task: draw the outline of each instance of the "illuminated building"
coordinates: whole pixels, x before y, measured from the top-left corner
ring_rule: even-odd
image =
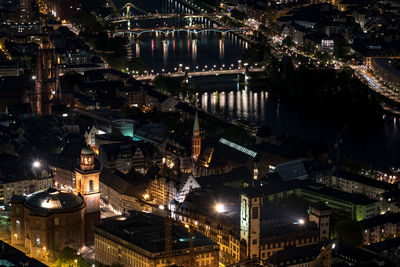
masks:
[[[336,176],[334,172],[331,176],[326,177],[321,181],[324,185],[349,193],[354,193],[363,194],[372,199],[379,200],[381,195],[387,192],[394,191],[397,189],[397,185],[392,184],[354,173],[349,172],[341,170]]]
[[[113,170],[103,169],[100,176],[100,184],[101,198],[104,204],[116,214],[123,214],[128,211],[133,210],[151,212],[158,208],[153,205],[146,205],[143,200],[151,204],[154,204],[150,195],[146,192],[148,181],[148,176],[152,171],[150,170],[147,176],[144,175],[132,169],[127,173],[123,173],[117,170]]]
[[[12,198],[13,195],[26,195],[38,191],[48,189],[54,185],[54,176],[51,170],[46,166],[42,164],[38,167],[32,166],[32,161],[17,161],[16,163],[12,162],[2,162],[7,164],[7,168],[2,172],[2,176],[0,180],[0,201],[3,204],[8,204]]]
[[[110,144],[105,144],[100,146],[99,151],[99,157],[102,168],[116,169],[124,173],[128,173],[132,168],[139,172],[143,173],[147,173],[150,168],[155,166],[160,165],[161,159],[161,154],[159,150],[154,146],[148,142],[138,141],[133,142],[129,141],[130,142],[125,142]]]
[[[192,159],[196,162],[201,152],[201,140],[199,123],[197,111],[195,115],[195,116],[193,132],[192,141]]]
[[[98,224],[100,221],[100,195],[99,178],[100,170],[97,169],[95,165],[94,158],[95,154],[90,148],[86,147],[82,149],[80,159],[80,168],[75,169],[76,181],[76,192],[82,195],[86,204],[87,208],[85,210],[85,239],[87,243],[91,244],[93,241],[93,226]]]
[[[240,237],[239,220],[238,216],[239,212],[239,191],[219,185],[215,188],[199,189],[192,190],[186,197],[182,203],[174,202],[170,202],[170,208],[175,219],[189,225],[218,244],[220,253],[219,258],[220,262],[225,265],[233,264],[245,259],[243,252],[245,248],[241,246]],[[219,205],[215,200],[222,199],[225,201]]]
[[[157,267],[175,265],[189,267],[191,258],[188,231],[183,225],[173,223],[171,232],[172,244],[172,251],[168,254],[165,249],[166,237],[164,218],[152,214],[137,212],[131,212],[130,216],[126,217],[118,216],[104,219],[101,224],[95,227],[95,260],[102,264],[111,265],[115,263],[124,266],[139,266],[146,267],[155,266]],[[198,266],[215,267],[219,266],[218,245],[205,236],[197,232],[194,232],[193,239],[193,256],[195,263],[191,266]]]
[[[32,107],[34,112],[45,115],[47,114],[51,114],[52,110],[52,105],[60,101],[61,101],[61,92],[59,88],[58,69],[57,64],[57,60],[54,47],[52,43],[48,34],[46,36],[42,41],[39,47],[37,61],[36,72],[36,82],[35,87],[32,98]]]
[[[129,137],[133,138],[134,134],[134,122],[133,120],[125,119],[118,119],[120,120],[116,120],[112,121],[112,125],[111,126],[112,130],[112,134],[116,136],[122,136]]]
[[[168,168],[172,169],[177,170],[183,173],[190,173],[192,168],[191,145],[191,138],[186,138],[184,137],[172,136],[166,144],[163,153],[162,164],[166,165]]]
[[[32,8],[31,5],[31,0],[19,0],[20,12],[20,17],[23,23],[30,19],[31,15]]]
[[[234,168],[245,166],[252,171],[255,179],[258,179],[267,173],[267,164],[260,164],[262,163],[266,163],[268,159],[264,156],[265,154],[242,146],[223,138],[217,140],[211,139],[206,139],[203,145],[204,148],[199,155],[197,160],[192,167],[192,174],[196,177],[222,174],[230,172]]]
[[[375,216],[379,214],[379,203],[377,200],[371,199],[362,194],[349,193],[338,190],[332,188],[328,188],[322,185],[310,185],[300,188],[295,192],[298,196],[308,201],[313,202],[322,202],[326,204],[330,208],[342,211],[352,219],[358,221]]]
[[[63,20],[69,20],[73,18],[73,17],[77,12],[77,1],[75,0],[48,0],[48,5],[52,14],[53,15],[57,18]]]
[[[299,247],[319,242],[319,230],[314,222],[305,221],[304,219],[298,219],[294,221],[286,216],[278,221],[276,218],[271,220],[268,208],[264,207],[264,198],[261,187],[246,189],[241,195],[240,228],[241,243],[246,246],[247,258],[252,259],[259,258],[263,260],[267,259],[275,253],[289,247]]]
[[[384,241],[390,239],[395,238],[400,236],[400,213],[394,213],[390,214],[378,215],[371,218],[360,221],[362,228],[363,245],[368,245]]]
[[[316,203],[311,203],[309,206],[309,221],[314,222],[315,222],[317,226],[320,231],[320,240],[329,240],[330,238],[330,223],[331,209],[327,206],[324,204],[320,202]]]
[[[240,239],[244,241],[247,249],[246,253],[248,258],[260,258],[260,216],[262,201],[263,201],[262,197],[258,194],[247,193],[241,194],[240,215]]]
[[[14,196],[11,201],[11,244],[22,246],[29,251],[29,255],[38,259],[46,260],[55,256],[55,253],[61,251],[65,246],[69,246],[78,251],[84,244],[85,205],[83,197],[72,193],[61,192],[50,187],[50,189],[38,192],[25,196]]]

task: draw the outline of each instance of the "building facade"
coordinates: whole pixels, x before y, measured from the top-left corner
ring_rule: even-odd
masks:
[[[39,47],[37,61],[36,78],[36,82],[35,87],[32,98],[32,105],[33,111],[39,114],[51,114],[52,110],[52,105],[57,102],[61,101],[61,92],[59,86],[57,60],[54,47],[52,43],[48,33],[41,43]]]
[[[85,215],[84,217],[85,203],[83,197],[72,193],[62,192],[50,187],[50,189],[38,192],[25,196],[14,196],[11,201],[11,243],[22,246],[29,251],[30,256],[38,259],[47,260],[51,259],[66,246],[70,246],[74,249],[78,250],[85,244],[84,233]]]
[[[194,233],[193,249],[190,253],[189,242],[183,241],[189,237],[187,230],[183,225],[173,224],[171,233],[172,249],[169,253],[165,250],[166,236],[164,218],[151,214],[137,212],[133,212],[129,217],[118,216],[105,219],[101,224],[95,227],[95,258],[97,262],[104,264],[111,265],[115,263],[125,266],[144,266],[152,267],[176,265],[181,266],[196,266],[215,267],[219,266],[219,250],[217,244],[198,232]]]
[[[80,159],[80,168],[75,169],[76,183],[76,192],[82,195],[87,207],[85,210],[85,239],[88,244],[93,244],[93,227],[99,223],[100,223],[100,186],[99,177],[100,171],[95,166],[94,156],[95,156],[94,152],[90,148],[86,147],[82,149]]]

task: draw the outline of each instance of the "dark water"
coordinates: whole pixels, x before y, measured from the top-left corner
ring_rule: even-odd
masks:
[[[236,67],[238,60],[242,59],[242,54],[246,44],[235,36],[230,35],[223,39],[220,38],[218,33],[203,33],[196,39],[189,37],[187,33],[175,34],[175,38],[171,38],[165,39],[161,37],[156,37],[152,38],[148,37],[141,37],[139,41],[135,40],[132,45],[133,56],[140,57],[144,62],[148,70],[156,72],[171,71],[171,72],[181,64],[185,67],[190,67],[190,69],[199,69],[216,67],[220,68],[222,65],[229,66],[233,63]]]
[[[269,95],[266,88],[253,88],[242,85],[235,81],[236,76],[220,76],[216,77],[196,78],[191,79],[203,89],[198,95],[198,106],[208,111],[230,119],[243,119],[254,125],[267,126],[275,133],[282,134],[296,135],[303,139],[322,141],[332,148],[336,137],[342,130],[342,126],[335,125],[327,121],[297,113],[289,104]],[[211,33],[201,35],[197,40],[185,33],[180,34],[168,39],[150,33],[141,37],[139,41],[132,42],[133,55],[141,58],[149,70],[156,72],[167,71],[173,71],[180,63],[193,69],[198,66],[200,70],[206,65],[210,68],[216,65],[217,69],[223,65],[228,66],[237,64],[237,60],[241,59],[245,48],[247,44],[232,35],[227,35],[226,39],[221,39],[219,35]],[[365,162],[374,168],[384,169],[400,166],[400,158],[397,153],[400,149],[400,143],[399,130],[400,120],[390,115],[385,115],[383,127],[373,128],[366,125],[360,129],[348,127],[343,135],[342,151],[348,158]],[[167,0],[136,0],[135,5],[148,12],[156,12],[165,13],[174,12],[191,13],[189,10],[173,1]],[[168,19],[170,20],[139,21],[137,26],[149,28],[159,25],[181,25],[185,21]],[[208,23],[206,19],[194,23]]]
[[[287,134],[310,140],[322,141],[332,149],[336,138],[343,129],[343,125],[337,125],[322,119],[299,113],[287,103],[269,94],[265,88],[251,88],[238,83],[236,77],[212,77],[207,80],[196,78],[190,79],[204,90],[198,94],[198,106],[210,112],[222,115],[232,119],[241,119],[247,121],[251,124],[262,126],[267,126],[276,134]],[[343,134],[341,152],[351,159],[365,162],[372,167],[384,170],[390,167],[400,167],[400,159],[397,154],[400,149],[400,139],[399,135],[400,119],[390,115],[384,115],[384,122],[382,127],[370,127],[366,125],[356,128],[348,126]]]

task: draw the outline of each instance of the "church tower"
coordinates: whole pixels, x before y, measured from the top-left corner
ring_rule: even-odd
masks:
[[[244,192],[241,193],[240,230],[240,235],[241,243],[245,245],[246,249],[246,258],[251,259],[260,258],[260,227],[261,211],[263,199],[261,195],[255,189],[251,188]]]
[[[198,118],[198,114],[196,111],[195,118],[193,131],[192,142],[192,159],[195,161],[197,161],[199,154],[200,156],[201,148],[201,140],[199,122]]]
[[[36,80],[35,87],[32,98],[32,108],[35,113],[40,114],[46,115],[51,113],[52,105],[60,101],[61,99],[61,94],[59,86],[59,77],[57,64],[57,60],[54,47],[51,41],[48,32],[40,44],[38,52],[36,67]]]
[[[81,150],[80,163],[80,168],[75,169],[76,181],[76,192],[81,194],[84,199],[86,204],[85,213],[85,240],[87,244],[93,244],[93,226],[98,224],[100,221],[100,197],[99,178],[100,170],[96,169],[94,159],[95,153],[88,147],[86,147]]]

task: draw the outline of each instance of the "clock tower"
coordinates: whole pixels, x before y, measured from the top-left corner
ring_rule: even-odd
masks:
[[[87,244],[93,244],[93,226],[98,224],[100,221],[100,201],[99,178],[100,170],[96,169],[94,160],[95,156],[93,150],[88,147],[86,147],[81,150],[80,163],[80,167],[75,169],[76,181],[76,192],[82,195],[84,199],[86,204],[85,213],[85,239]]]

